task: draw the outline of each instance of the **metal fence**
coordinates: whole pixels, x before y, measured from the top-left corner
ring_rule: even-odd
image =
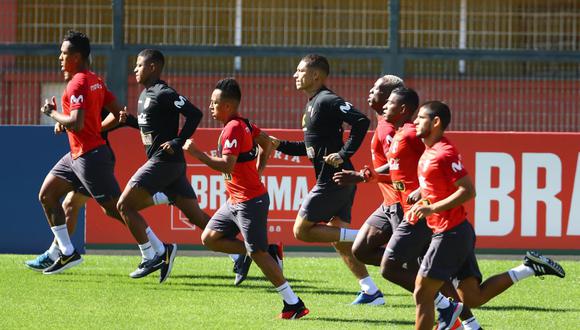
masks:
[[[62,93],[63,84],[57,60],[62,36],[69,29],[81,30],[90,36],[93,46],[93,69],[107,79],[107,83],[121,102],[134,112],[140,87],[135,83],[132,72],[136,54],[143,48],[157,48],[164,52],[168,60],[164,77],[177,90],[205,111],[215,82],[226,76],[235,76],[241,82],[243,95],[242,112],[263,127],[298,128],[306,97],[295,90],[292,75],[301,56],[313,52],[325,54],[331,61],[330,87],[361,110],[370,114],[366,102],[367,92],[378,76],[387,73],[399,75],[420,94],[422,100],[439,99],[449,103],[454,115],[451,130],[577,131],[580,127],[580,112],[576,108],[580,100],[580,2],[573,0],[540,1],[536,0],[345,0],[297,1],[275,0],[164,0],[95,0],[73,3],[63,0],[0,0],[0,18],[3,22],[0,37],[0,124],[27,125],[45,124],[38,110],[45,97]],[[206,115],[201,127],[218,127],[217,123]]]

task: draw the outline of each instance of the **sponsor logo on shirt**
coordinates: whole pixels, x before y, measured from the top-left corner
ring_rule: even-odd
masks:
[[[234,139],[231,141],[227,139],[226,140],[224,143],[224,148],[226,149],[230,149],[234,147],[237,147],[237,141],[238,140]]]
[[[175,101],[174,103],[175,107],[180,109],[186,104],[184,103],[188,100],[185,97],[181,96],[179,96],[179,100]]]
[[[97,83],[90,86],[90,91],[94,91],[98,89],[102,89],[103,88],[101,84],[99,83]]]
[[[460,159],[456,162],[452,162],[451,167],[454,172],[459,172],[463,170],[463,166]]]
[[[342,113],[347,113],[352,108],[352,104],[348,102],[345,102],[344,105],[339,106],[340,111],[344,112]]]
[[[390,158],[389,161],[389,169],[392,170],[398,170],[400,169],[399,158]]]
[[[73,104],[79,104],[83,102],[84,100],[84,99],[83,95],[78,96],[78,97],[74,95],[71,95],[70,99],[70,103]]]

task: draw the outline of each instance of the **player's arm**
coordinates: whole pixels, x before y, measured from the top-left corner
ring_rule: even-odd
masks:
[[[265,168],[269,157],[271,153],[274,148],[271,138],[265,132],[261,131],[253,140],[260,146],[260,151],[259,156],[257,162],[257,169],[260,176]]]
[[[231,174],[233,170],[237,160],[237,155],[227,154],[221,156],[223,157],[210,156],[205,153],[199,149],[191,139],[187,139],[185,143],[182,148],[194,157],[211,168],[217,171],[227,174]]]
[[[177,149],[183,147],[187,139],[188,139],[193,135],[203,116],[202,111],[191,103],[184,97],[173,92],[173,96],[168,99],[170,103],[169,107],[176,110],[185,117],[185,122],[177,137],[170,141],[169,142],[172,148]]]
[[[41,107],[41,112],[53,119],[58,123],[65,127],[67,130],[78,131],[82,130],[84,123],[84,111],[82,108],[71,110],[70,114],[66,115],[57,111],[56,106],[56,97],[52,96],[50,103],[48,100],[45,100],[45,104]]]
[[[306,156],[307,154],[305,142],[301,141],[293,141],[279,140],[274,137],[272,137],[273,144],[275,149],[285,154],[293,156]]]
[[[423,218],[434,213],[438,213],[457,207],[474,198],[476,194],[474,186],[469,176],[466,175],[454,182],[454,184],[457,188],[457,190],[446,198],[429,205],[423,205],[423,203],[417,203],[411,208],[411,212],[419,218]]]
[[[335,110],[340,114],[342,121],[348,123],[351,127],[350,133],[342,148],[338,153],[343,160],[349,159],[358,150],[364,139],[370,123],[368,117],[356,109],[349,103],[340,100],[337,104],[333,105],[339,109]]]

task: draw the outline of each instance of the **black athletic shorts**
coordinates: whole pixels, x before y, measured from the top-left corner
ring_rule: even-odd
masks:
[[[257,251],[268,251],[267,226],[267,221],[269,206],[269,196],[267,193],[262,195],[241,203],[232,204],[228,201],[222,205],[209,221],[207,228],[217,232],[223,233],[226,237],[234,238],[240,231],[243,237],[246,249],[249,253]]]
[[[383,204],[378,208],[366,219],[365,223],[376,228],[380,230],[385,234],[391,236],[396,228],[398,227],[403,218],[403,211],[400,203],[395,203],[391,205],[387,205]]]
[[[162,192],[167,195],[170,202],[175,202],[175,197],[180,196],[187,198],[196,198],[196,194],[186,176],[186,166],[185,162],[170,162],[152,158],[139,168],[129,181],[130,187],[140,187],[146,189],[152,197],[156,192]]]
[[[475,233],[471,224],[466,220],[459,225],[447,231],[433,235],[430,246],[424,258],[418,273],[419,275],[444,281],[456,279],[460,281],[469,277],[476,277],[481,283],[482,277],[474,252],[475,242]]]
[[[330,222],[334,216],[339,217],[343,222],[351,223],[351,211],[357,186],[351,185],[344,186],[332,185],[323,185],[316,184],[303,201],[298,214],[303,218],[312,222]]]
[[[395,230],[389,241],[385,250],[385,256],[390,260],[394,260],[402,262],[410,262],[419,260],[426,252],[431,241],[432,231],[427,225],[425,219],[420,219],[415,225],[411,224],[403,220]]]

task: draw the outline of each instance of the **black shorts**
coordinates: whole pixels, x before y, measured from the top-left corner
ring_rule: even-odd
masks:
[[[120,196],[121,192],[120,188],[114,175],[114,161],[110,149],[107,145],[103,145],[89,151],[74,160],[69,152],[63,156],[54,166],[49,173],[71,183],[75,191],[94,198],[99,203],[105,202]]]
[[[220,207],[210,220],[206,227],[212,230],[223,233],[227,238],[234,238],[240,231],[243,237],[246,249],[249,253],[257,251],[268,251],[267,226],[267,221],[269,206],[269,196],[267,193],[242,203],[231,204],[229,200]]]
[[[428,249],[432,234],[432,230],[427,225],[425,219],[422,219],[413,225],[403,220],[395,230],[389,241],[385,250],[385,256],[390,260],[394,260],[402,262],[410,262],[419,260],[425,253]]]
[[[129,181],[128,185],[131,187],[141,187],[147,190],[151,196],[158,192],[162,192],[167,195],[170,202],[175,202],[176,196],[181,196],[185,198],[196,198],[196,194],[186,176],[186,166],[185,162],[168,162],[152,158],[139,168]]]
[[[308,194],[303,201],[298,215],[311,222],[330,222],[334,216],[339,217],[343,222],[351,223],[351,211],[357,186],[351,185],[346,186],[330,185],[323,185],[316,184],[312,190]]]
[[[378,208],[369,216],[365,222],[366,224],[374,227],[380,230],[384,233],[390,236],[392,235],[394,231],[399,225],[403,218],[403,211],[400,203],[395,203],[391,205],[387,205],[383,204]]]
[[[418,274],[422,276],[444,281],[456,279],[460,281],[469,277],[476,277],[481,283],[482,277],[474,252],[475,244],[475,233],[471,224],[466,219],[463,223],[445,232],[433,235],[431,243],[422,263]]]

